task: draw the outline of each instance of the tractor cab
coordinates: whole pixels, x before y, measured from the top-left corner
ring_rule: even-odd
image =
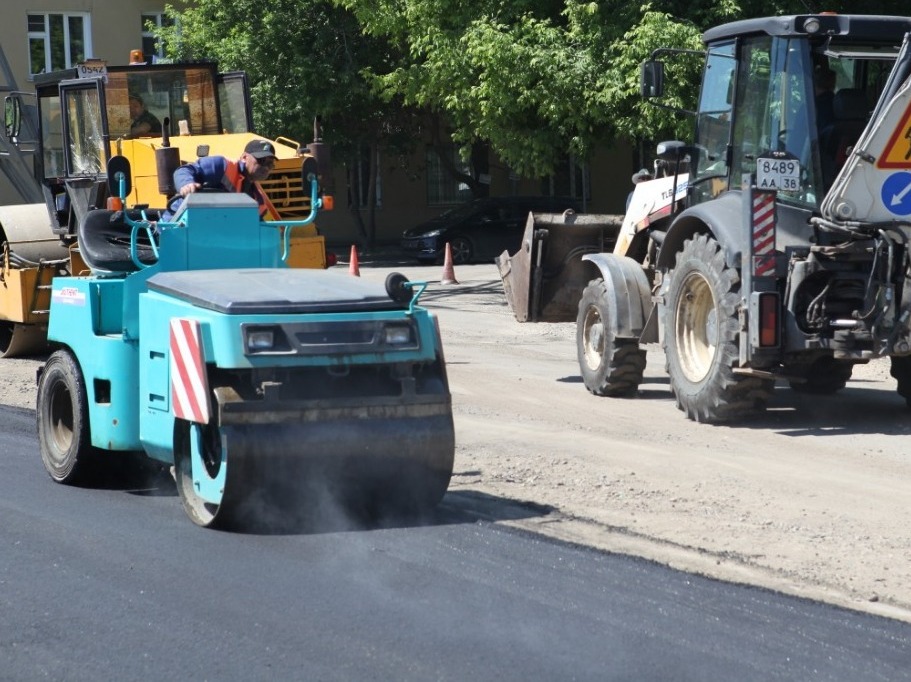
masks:
[[[245,144],[234,138],[248,139],[252,136],[250,106],[245,77],[243,73],[219,74],[214,64],[162,64],[109,67],[102,62],[84,64],[74,69],[36,76],[41,155],[38,162],[38,171],[56,234],[73,235],[76,222],[83,219],[88,209],[104,207],[107,163],[114,154],[130,157],[136,174],[128,203],[164,207],[169,188],[159,187],[155,149],[172,145],[179,149],[179,160],[188,161],[209,153],[226,153]],[[133,124],[140,112],[145,120],[154,122],[138,133]]]
[[[790,163],[784,170],[794,171],[778,190],[779,202],[816,212],[871,116],[897,57],[905,34],[911,29],[911,20],[892,17],[820,15],[751,19],[723,25],[705,32],[706,59],[696,117],[696,136],[690,152],[689,205],[698,204],[731,189],[739,189],[748,175],[756,176],[758,160],[771,156]],[[652,60],[643,66],[648,73],[660,71]],[[652,87],[646,96],[660,94],[660,76],[657,91]],[[643,78],[654,86],[656,79]]]

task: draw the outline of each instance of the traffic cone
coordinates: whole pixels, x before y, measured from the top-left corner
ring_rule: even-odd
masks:
[[[358,256],[356,246],[352,244],[350,253],[349,274],[355,276],[360,277]]]
[[[445,251],[443,271],[440,282],[442,284],[457,284],[459,283],[456,278],[454,272],[450,243],[448,241],[445,246]]]

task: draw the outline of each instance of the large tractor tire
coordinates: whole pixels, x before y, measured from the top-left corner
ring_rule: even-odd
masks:
[[[40,452],[44,466],[54,481],[66,484],[87,483],[97,471],[97,453],[91,445],[86,386],[82,373],[73,355],[68,350],[59,350],[51,355],[45,365],[38,384],[36,417]]]
[[[687,240],[677,256],[676,266],[671,273],[665,307],[665,326],[664,343],[670,386],[678,407],[691,419],[698,422],[717,423],[746,417],[763,411],[774,387],[774,381],[734,373],[739,358],[738,337],[739,332],[738,309],[740,294],[739,273],[725,263],[723,250],[712,237],[702,234]]]
[[[846,362],[839,362],[830,357],[823,357],[807,365],[785,366],[784,373],[794,379],[789,379],[789,385],[796,392],[815,395],[827,395],[832,394],[844,388],[852,376],[854,364]]]
[[[911,408],[911,356],[892,356],[890,359],[891,362],[890,373],[897,381],[897,393],[905,399],[907,404]]]
[[[634,396],[641,382],[646,362],[646,351],[640,348],[638,342],[632,339],[618,339],[613,324],[610,308],[617,304],[610,299],[604,280],[600,278],[591,281],[584,290],[580,301],[577,322],[577,352],[581,375],[586,388],[592,393],[599,396]]]

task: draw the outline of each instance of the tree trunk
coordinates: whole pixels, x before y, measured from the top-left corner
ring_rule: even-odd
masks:
[[[378,146],[375,140],[369,144],[368,185],[366,196],[367,206],[367,223],[365,232],[367,239],[367,250],[373,250],[376,245],[376,193],[378,169]]]
[[[363,219],[360,204],[361,189],[360,182],[360,175],[357,161],[353,163],[348,163],[346,167],[346,173],[348,182],[349,194],[349,209],[356,227],[359,236],[358,245],[362,247],[369,240]]]

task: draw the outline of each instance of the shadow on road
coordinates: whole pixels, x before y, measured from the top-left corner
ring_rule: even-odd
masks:
[[[741,425],[745,428],[770,429],[789,436],[818,436],[852,434],[908,435],[911,431],[911,413],[904,400],[895,390],[855,386],[849,386],[833,395],[815,395],[800,393],[784,386],[777,387],[765,413]]]
[[[399,513],[386,511],[380,512],[371,504],[342,504],[324,495],[317,495],[299,505],[275,507],[265,504],[263,496],[251,507],[253,513],[248,521],[239,523],[232,530],[248,534],[271,535],[309,535],[344,532],[359,532],[383,529],[471,524],[481,521],[497,522],[543,517],[552,512],[554,507],[495,496],[475,491],[448,491],[443,500],[434,511],[422,513],[411,512]],[[168,468],[159,466],[155,463],[134,461],[106,467],[87,489],[120,490],[127,494],[145,497],[178,497],[176,486]]]
[[[873,386],[874,382],[857,379],[850,382],[847,387],[831,395],[816,395],[795,391],[781,382],[777,387],[765,411],[752,417],[719,425],[723,427],[772,430],[791,437],[862,434],[911,435],[911,412],[904,399],[893,389]],[[593,395],[591,400],[637,400],[674,403],[667,376],[646,376],[635,398],[597,398]],[[566,383],[583,384],[579,375],[560,377],[556,381]],[[678,413],[681,420],[686,417]]]
[[[471,285],[441,285],[428,288],[421,297],[421,303],[443,303],[461,296],[469,295],[473,296],[472,305],[494,305],[498,307],[503,307],[507,305],[503,292],[502,285],[499,281],[490,281]]]

